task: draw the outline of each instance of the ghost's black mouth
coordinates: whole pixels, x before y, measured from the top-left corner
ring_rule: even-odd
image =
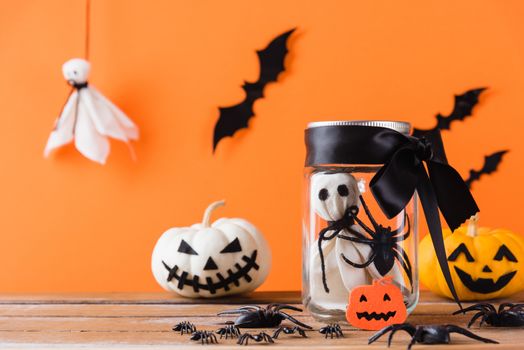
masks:
[[[366,312],[358,312],[356,313],[358,318],[360,319],[364,318],[368,321],[375,320],[381,320],[388,321],[389,319],[390,318],[395,316],[396,312],[397,311],[389,311],[391,312],[383,313],[378,313],[374,312],[370,313]]]
[[[512,279],[515,275],[517,271],[513,271],[503,275],[494,283],[493,279],[479,278],[477,280],[473,280],[470,274],[467,273],[456,266],[453,266],[459,278],[466,288],[474,292],[483,294],[487,294],[498,291],[505,287]]]
[[[213,294],[215,294],[217,290],[224,289],[226,292],[230,290],[229,284],[233,284],[238,287],[240,283],[240,279],[243,278],[249,283],[253,279],[249,276],[249,272],[253,269],[258,270],[259,266],[256,262],[257,250],[254,250],[250,257],[243,255],[242,258],[246,265],[242,266],[238,263],[235,264],[236,271],[234,273],[231,268],[227,270],[228,277],[224,277],[221,273],[216,273],[216,282],[210,277],[206,277],[204,284],[200,282],[200,276],[196,275],[189,279],[188,276],[188,272],[182,270],[180,276],[178,273],[179,268],[177,264],[171,268],[163,261],[162,262],[164,266],[169,273],[167,280],[169,283],[174,279],[178,281],[177,288],[182,290],[185,286],[189,286],[193,288],[194,292],[199,292],[199,290],[206,290]]]

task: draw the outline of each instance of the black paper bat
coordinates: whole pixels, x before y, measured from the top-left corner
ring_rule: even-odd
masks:
[[[440,134],[440,130],[449,130],[452,122],[459,120],[461,121],[472,114],[472,110],[478,102],[479,95],[487,88],[483,87],[470,90],[461,95],[455,95],[455,101],[453,110],[449,116],[444,116],[439,113],[436,115],[437,123],[435,127],[427,130],[414,128],[413,136],[420,138],[424,137],[432,143],[434,156],[444,162],[448,162]]]
[[[474,169],[470,170],[470,176],[465,182],[470,189],[472,184],[472,183],[479,180],[482,175],[486,174],[490,174],[496,171],[503,157],[508,151],[504,150],[505,151],[499,151],[485,157],[483,168],[478,171]]]
[[[449,116],[444,116],[439,113],[436,117],[437,121],[437,125],[432,129],[426,130],[418,129],[414,128],[414,136],[423,136],[423,134],[431,131],[436,129],[443,130],[449,130],[452,122],[459,120],[461,121],[472,114],[472,110],[478,102],[479,95],[487,88],[482,87],[480,88],[474,89],[467,91],[461,95],[455,95],[455,101],[453,110]]]
[[[284,62],[287,52],[287,41],[289,37],[296,29],[292,29],[273,39],[265,49],[257,51],[260,64],[260,74],[258,79],[255,83],[245,82],[242,87],[246,94],[245,99],[240,103],[236,105],[228,107],[219,107],[220,115],[214,129],[213,148],[214,152],[220,140],[228,136],[233,136],[236,131],[248,127],[249,120],[254,116],[253,107],[255,101],[260,98],[264,97],[263,90],[268,83],[276,81],[279,74],[285,70]]]

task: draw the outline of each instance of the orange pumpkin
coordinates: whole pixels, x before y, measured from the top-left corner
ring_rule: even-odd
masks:
[[[349,298],[349,304],[346,311],[346,319],[352,326],[363,329],[370,330],[379,330],[386,326],[398,323],[403,323],[407,317],[407,312],[400,289],[392,283],[392,277],[386,277],[379,280],[374,280],[372,285],[365,285],[354,288],[351,292]]]

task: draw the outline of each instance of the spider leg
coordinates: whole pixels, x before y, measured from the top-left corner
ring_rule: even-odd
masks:
[[[281,311],[279,314],[286,319],[298,325],[307,329],[312,329],[312,327],[303,323],[299,321],[293,317],[286,313]]]
[[[359,198],[362,205],[367,216],[375,229],[376,230],[379,226],[372,215],[367,205],[364,200],[362,195],[360,195]]]
[[[361,232],[350,226],[345,228],[348,232],[352,234],[358,238],[362,240],[369,240],[369,238],[367,237]],[[374,233],[374,232],[370,230],[373,235]],[[364,226],[366,225],[362,223]],[[374,236],[372,235],[371,235],[372,237]]]
[[[451,333],[458,333],[468,337],[485,343],[489,343],[498,344],[498,342],[497,341],[486,338],[481,337],[463,328],[459,327],[455,325],[445,325],[446,329]]]
[[[285,327],[282,326],[280,327],[274,332],[272,337],[275,339],[277,339],[279,335],[283,330]]]
[[[368,244],[370,245],[375,243],[374,241],[366,238],[355,237],[340,235],[338,235],[338,238],[358,243]]]
[[[344,253],[341,253],[341,258],[348,264],[356,268],[364,268],[370,265],[374,260],[377,254],[375,250],[373,250],[371,255],[367,261],[361,264],[355,263],[351,261],[342,254]]]
[[[411,227],[410,221],[408,216],[406,212],[404,212],[404,217],[403,224],[398,228],[392,232],[394,236],[394,241],[398,242],[406,240],[410,235]],[[399,234],[403,231],[406,224],[406,220],[407,222],[407,226],[408,226],[407,230],[403,235],[399,236]]]
[[[478,304],[472,305],[468,307],[461,310],[456,310],[458,311],[453,312],[453,315],[456,315],[461,313],[465,313],[470,311],[474,311],[474,310],[487,312],[490,311],[496,312],[496,311],[492,305],[485,303],[481,303],[483,304]]]
[[[407,350],[411,350],[411,348],[418,340],[418,339],[421,335],[423,331],[423,329],[424,328],[420,327],[416,329],[415,333],[414,333],[410,342],[407,348]]]
[[[467,326],[469,329],[479,317],[485,317],[486,315],[487,314],[483,311],[479,311],[472,317]]]
[[[356,216],[354,214],[352,217],[358,225],[362,228],[369,234],[373,237],[375,236],[375,232],[370,228],[361,220]],[[355,231],[351,229],[352,233],[353,232]]]
[[[412,337],[414,337],[416,333],[416,328],[413,326],[409,324],[402,324],[401,326],[394,329],[393,329],[388,337],[388,347],[389,347],[393,339],[393,335],[398,331],[401,330],[405,331]]]
[[[410,283],[410,286],[413,287],[412,274],[412,267],[408,257],[404,250],[399,246],[398,245],[392,250],[393,254],[400,263],[406,274]],[[398,252],[399,250],[401,253],[400,255]]]
[[[322,241],[327,240],[333,239],[335,237],[340,233],[341,229],[334,231],[334,232],[329,238],[325,238],[326,233],[329,231],[329,226],[325,228],[319,233],[318,244],[319,256],[321,265],[322,279],[323,286],[326,293],[329,293],[329,289],[327,284],[327,280],[325,272],[325,259],[324,254],[322,248]]]
[[[244,306],[237,309],[223,311],[218,313],[217,315],[219,316],[224,315],[231,315],[248,313],[248,312],[261,310],[263,308],[257,305],[247,305],[249,306]]]
[[[249,336],[250,336],[250,335],[246,333],[239,337],[239,338],[237,342],[238,345],[247,345]]]
[[[498,313],[502,312],[503,310],[507,308],[510,310],[516,309],[519,308],[523,308],[524,306],[524,304],[505,303],[504,303],[501,303],[499,306]]]
[[[263,332],[262,334],[261,332],[262,337],[266,342],[270,343],[274,343],[274,340],[267,334]]]
[[[270,306],[273,307],[274,307],[274,311],[279,311],[283,309],[288,309],[290,310],[302,312],[303,310],[300,308],[289,305],[283,304],[272,304],[268,305],[268,310]]]
[[[412,336],[415,334],[415,327],[408,323],[405,323],[401,324],[394,324],[386,327],[380,330],[371,337],[369,338],[368,343],[369,345],[377,340],[383,335],[390,331],[392,331],[403,330],[407,332]],[[389,340],[388,343],[389,345]]]
[[[344,336],[341,328],[339,324],[337,324],[339,323],[335,324],[334,329],[338,339],[339,336],[343,337]]]

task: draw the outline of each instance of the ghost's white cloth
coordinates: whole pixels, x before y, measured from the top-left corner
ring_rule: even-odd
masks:
[[[344,228],[335,239],[322,241],[322,251],[324,256],[325,276],[330,290],[328,294],[325,290],[322,281],[321,263],[317,240],[312,248],[309,259],[310,279],[310,293],[313,300],[325,307],[347,302],[347,298],[352,289],[358,286],[371,284],[373,280],[383,278],[376,268],[373,262],[366,267],[360,268],[353,266],[343,259],[345,258],[353,263],[361,265],[369,261],[373,249],[369,244],[353,242],[342,238],[340,236],[355,237],[354,233]],[[312,175],[311,180],[310,203],[316,214],[325,221],[340,221],[351,206],[361,207],[359,198],[360,192],[357,180],[349,173],[334,173],[322,172]],[[387,274],[392,277],[396,285],[405,285],[403,275],[396,261],[392,268]],[[368,236],[357,224],[350,226],[353,231],[361,232],[364,236]],[[332,236],[332,231],[328,231],[326,237]]]
[[[123,141],[129,144],[129,140],[137,140],[139,135],[138,128],[122,111],[87,82],[91,64],[85,60],[76,58],[68,61],[63,65],[63,73],[65,78],[74,88],[56,122],[54,130],[50,134],[44,153],[46,157],[55,149],[74,141],[77,150],[87,158],[98,163],[104,164],[109,154],[110,148],[108,137]]]
[[[321,242],[324,259],[325,275],[329,289],[328,293],[324,288],[322,277],[320,254],[317,239],[312,247],[309,260],[310,278],[310,294],[313,301],[320,307],[345,309],[348,298],[348,291],[359,285],[370,284],[371,280],[366,270],[354,268],[345,263],[343,274],[340,265],[340,257],[341,249],[352,259],[359,263],[364,263],[364,258],[352,242],[335,238],[330,240],[325,240]],[[323,172],[315,174],[311,177],[311,192],[310,202],[316,214],[326,221],[337,221],[343,217],[349,207],[358,205],[360,194],[357,181],[351,174],[343,173],[327,173]],[[347,230],[342,230],[340,234],[348,235]],[[333,231],[326,232],[327,237],[332,235]],[[353,229],[359,229],[354,224]],[[313,229],[317,228],[312,224]]]

